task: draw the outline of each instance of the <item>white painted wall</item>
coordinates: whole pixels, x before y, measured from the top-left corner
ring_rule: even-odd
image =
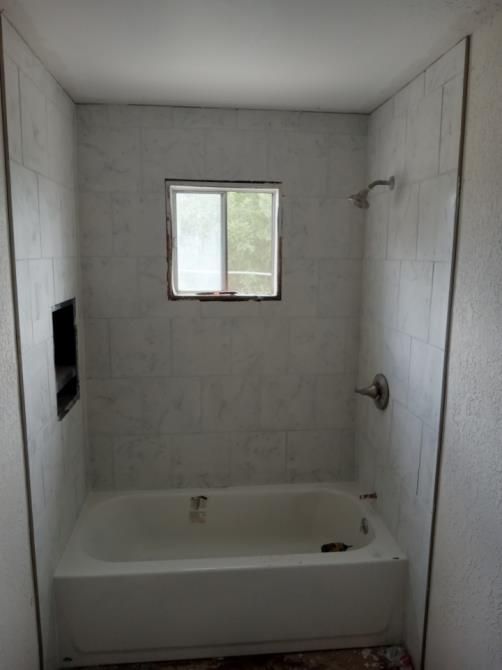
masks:
[[[472,43],[463,186],[461,198],[460,227],[445,426],[432,574],[432,589],[427,640],[426,665],[427,670],[487,670],[502,667],[502,416],[501,412],[502,346],[502,199],[501,191],[502,147],[502,13],[474,34]]]
[[[356,425],[358,477],[368,490],[377,490],[377,504],[389,528],[408,555],[410,563],[406,601],[405,641],[418,668],[419,664],[425,602],[429,543],[441,402],[443,364],[457,186],[465,43],[460,43],[371,115],[369,127],[369,180],[396,177],[396,190],[378,189],[372,197],[367,216],[362,289],[362,322],[359,358],[359,383],[366,386],[378,371],[387,375],[391,393],[391,406],[383,413],[365,398],[359,399]]]
[[[32,572],[28,525],[28,507],[26,493],[25,471],[18,377],[17,354],[15,340],[13,295],[7,222],[7,204],[4,162],[4,146],[0,112],[0,344],[0,667],[19,670],[36,670],[38,666],[38,649]]]
[[[21,350],[29,455],[29,467],[35,534],[35,542],[45,657],[48,669],[56,666],[56,633],[53,612],[52,578],[55,566],[70,534],[85,493],[86,480],[83,400],[78,402],[61,423],[57,419],[51,309],[53,305],[76,296],[78,312],[80,305],[75,180],[76,132],[75,109],[73,103],[7,21],[3,18],[6,99],[13,214],[13,223]],[[78,333],[82,351],[84,347],[82,322]],[[80,393],[85,400],[85,382]]]
[[[345,197],[366,182],[366,116],[255,111],[121,106],[79,106],[79,168],[83,269],[88,347],[89,422],[93,464],[93,485],[98,488],[151,488],[344,479],[353,477],[353,392],[359,328],[359,300],[363,218]],[[210,303],[169,301],[166,294],[166,248],[164,179],[278,180],[284,183],[284,255],[283,300],[279,302]]]

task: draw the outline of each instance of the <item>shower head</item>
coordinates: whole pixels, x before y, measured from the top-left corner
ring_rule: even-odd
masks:
[[[366,188],[353,195],[349,196],[348,200],[358,208],[363,209],[368,209],[370,205],[369,204],[368,196],[369,192],[369,188]]]
[[[376,180],[369,184],[367,188],[363,189],[355,194],[349,196],[348,200],[358,208],[363,209],[368,209],[370,205],[368,198],[369,193],[374,187],[379,186],[387,186],[391,190],[395,187],[395,179],[393,175],[387,180]]]

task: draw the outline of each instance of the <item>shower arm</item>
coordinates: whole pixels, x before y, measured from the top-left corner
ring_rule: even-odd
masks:
[[[387,186],[392,190],[394,187],[395,183],[395,179],[392,175],[388,180],[376,180],[372,182],[367,186],[368,190],[371,190],[377,186]]]

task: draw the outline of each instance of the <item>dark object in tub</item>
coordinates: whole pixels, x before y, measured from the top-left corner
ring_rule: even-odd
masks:
[[[331,543],[326,543],[321,546],[321,550],[323,553],[344,552],[351,548],[354,545],[347,545],[342,542],[335,542]]]

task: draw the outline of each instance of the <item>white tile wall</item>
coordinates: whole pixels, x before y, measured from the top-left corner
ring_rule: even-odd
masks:
[[[391,530],[396,533],[410,561],[405,624],[406,643],[418,668],[423,623],[430,527],[436,461],[455,211],[456,205],[465,42],[453,49],[371,115],[369,123],[368,160],[371,179],[396,176],[396,188],[391,192],[382,192],[371,196],[371,206],[366,218],[365,257],[363,264],[361,342],[359,353],[359,384],[367,384],[376,372],[386,373],[390,384],[391,404],[383,414],[362,400],[358,404],[355,447],[358,477],[363,484],[378,491],[377,504]]]
[[[22,369],[30,459],[29,464],[31,488],[34,493],[33,511],[44,647],[47,669],[60,665],[56,655],[52,592],[52,578],[55,567],[72,529],[86,491],[86,452],[84,404],[85,398],[85,374],[82,381],[81,399],[62,422],[57,422],[51,308],[56,303],[72,297],[77,297],[80,350],[84,350],[83,322],[80,318],[81,304],[77,238],[75,171],[76,155],[76,117],[74,105],[6,20],[2,19],[6,65],[6,94],[16,273],[21,329]],[[79,366],[83,373],[83,356]]]
[[[361,269],[364,216],[346,201],[346,196],[366,182],[366,116],[262,111],[80,105],[79,110],[79,174],[82,264],[87,327],[87,362],[93,482],[96,487],[213,485],[352,477],[353,470],[354,387],[360,311]],[[164,179],[168,178],[254,180],[283,181],[283,298],[281,302],[224,304],[167,300],[166,284]]]

